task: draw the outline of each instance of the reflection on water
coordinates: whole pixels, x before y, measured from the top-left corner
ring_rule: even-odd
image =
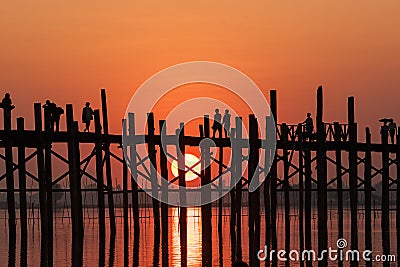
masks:
[[[54,220],[53,262],[54,266],[77,266],[81,265],[88,266],[183,266],[202,266],[202,245],[201,208],[187,208],[187,224],[182,226],[180,218],[182,214],[178,208],[169,208],[168,239],[161,240],[161,234],[155,234],[150,210],[146,211],[147,216],[140,219],[140,231],[134,231],[133,219],[129,218],[129,225],[130,233],[125,237],[128,243],[124,242],[122,210],[116,210],[117,220],[117,236],[110,236],[108,230],[105,237],[99,239],[98,228],[95,211],[86,213],[95,216],[87,216],[85,220],[85,231],[84,238],[78,237],[73,239],[71,235],[72,226],[69,218],[61,218],[61,213],[55,213]],[[30,219],[27,230],[28,235],[21,236],[18,220],[17,235],[15,239],[8,238],[7,219],[0,219],[0,230],[3,234],[0,240],[0,263],[8,262],[10,266],[40,266],[41,260],[40,254],[41,246],[40,221]],[[230,237],[230,227],[229,208],[224,208],[223,213],[223,232],[219,234],[217,230],[217,209],[213,209],[212,226],[212,266],[232,266],[232,259],[233,243]],[[329,234],[328,244],[334,246],[338,234],[336,212],[330,211]],[[373,224],[373,251],[378,254],[381,250],[381,240],[379,214]],[[242,252],[243,260],[248,261],[248,246],[247,215],[242,220]],[[291,218],[291,225],[292,239],[291,248],[296,250],[299,246],[298,216],[294,214]],[[284,224],[283,211],[278,212],[278,249],[284,248]],[[359,212],[359,246],[362,250],[364,246],[364,224],[363,211]],[[317,244],[317,220],[314,214],[313,226],[313,245]],[[391,216],[391,224],[392,236],[395,236],[395,216],[394,212]],[[187,240],[186,244],[181,239],[183,227],[187,227]],[[395,255],[396,247],[396,238],[391,238],[391,252]],[[350,214],[346,210],[344,225],[349,226]],[[345,229],[344,235],[346,239],[350,241],[350,234],[349,229]],[[265,233],[265,225],[261,218],[261,233]],[[265,244],[265,237],[261,235],[259,244]],[[331,262],[329,266],[338,266],[338,263]],[[182,261],[182,254],[186,255],[186,260]],[[79,242],[73,248],[72,243]],[[245,207],[242,214],[247,214]],[[298,266],[298,262],[291,265]],[[359,266],[366,266],[363,262]],[[343,266],[349,266],[345,262]],[[396,266],[395,262],[390,266]]]

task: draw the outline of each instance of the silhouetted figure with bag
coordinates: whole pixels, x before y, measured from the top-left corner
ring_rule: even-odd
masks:
[[[213,138],[215,138],[215,134],[217,130],[219,133],[219,137],[222,137],[222,130],[221,119],[221,114],[219,113],[219,109],[215,109],[214,122],[212,126],[213,134]]]
[[[85,127],[84,132],[89,132],[90,130],[90,124],[93,119],[93,115],[94,113],[91,107],[90,106],[90,102],[86,102],[85,106],[82,111],[82,122],[85,123]]]
[[[231,118],[231,113],[230,115],[228,108],[227,110],[226,108],[225,113],[223,117],[222,123],[224,128],[225,137],[228,138],[226,137],[230,136],[230,132]]]

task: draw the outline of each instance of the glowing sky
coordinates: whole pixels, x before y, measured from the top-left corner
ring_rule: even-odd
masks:
[[[399,1],[313,1],[155,1],[151,0],[141,1],[96,1],[4,0],[0,6],[0,95],[9,90],[16,105],[14,117],[23,116],[27,118],[27,128],[32,127],[33,102],[50,98],[60,105],[74,103],[77,120],[85,101],[89,100],[95,108],[99,108],[99,88],[107,87],[112,132],[119,132],[121,119],[131,96],[136,88],[154,73],[168,66],[186,61],[201,60],[215,61],[230,65],[246,73],[265,91],[274,87],[278,90],[279,118],[290,123],[296,123],[304,118],[307,111],[315,112],[315,89],[321,83],[325,88],[325,121],[342,120],[346,118],[346,97],[353,94],[356,98],[356,118],[361,126],[373,126],[373,134],[378,134],[377,119],[387,115],[400,121],[399,99],[400,41],[398,12],[400,5]]]

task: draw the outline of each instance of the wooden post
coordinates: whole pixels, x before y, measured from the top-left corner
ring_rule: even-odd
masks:
[[[103,162],[102,143],[101,130],[100,117],[100,113],[97,108],[94,112],[94,117],[95,129],[96,141],[95,145],[96,161],[97,193],[98,199],[98,212],[99,232],[99,236],[100,244],[105,244],[105,213],[104,190],[104,183]]]
[[[289,130],[286,124],[284,122],[281,127],[281,140],[284,147],[283,150],[283,162],[284,166],[283,173],[283,188],[284,192],[285,218],[285,251],[290,251],[290,235],[291,237],[290,228],[290,196],[289,189],[290,191],[289,184],[289,163],[288,154],[289,154],[287,146],[288,146]],[[289,266],[289,261],[287,261],[285,265]]]
[[[218,224],[219,242],[222,242],[222,215],[223,209],[222,190],[223,184],[222,177],[221,177],[218,186],[219,191],[218,208]],[[223,161],[223,146],[219,146],[221,147],[218,147],[218,154],[219,158],[218,159],[220,163],[219,162],[218,169],[218,175],[220,176],[222,175],[223,169],[223,165],[222,167]],[[219,139],[221,139],[222,138],[223,126],[221,126],[221,131],[219,131]]]
[[[83,224],[82,201],[81,189],[80,168],[80,157],[79,144],[77,138],[77,123],[73,119],[73,110],[71,104],[67,104],[66,109],[67,127],[67,131],[70,136],[68,144],[68,152],[69,172],[70,186],[71,208],[72,229],[73,233],[73,238],[82,238],[83,232]]]
[[[51,151],[52,145],[51,140],[53,136],[53,131],[51,127],[45,127],[45,131],[46,137],[44,144],[45,150],[44,158],[45,156],[45,161],[44,166],[45,164],[46,194],[47,216],[48,238],[47,245],[49,246],[48,251],[48,264],[51,265],[53,264],[53,210],[52,203],[53,205],[52,194],[52,158]],[[50,126],[50,121],[45,121],[45,125]],[[45,116],[46,119],[46,113]]]
[[[297,127],[298,135],[298,141],[300,144],[298,153],[299,157],[298,161],[299,167],[299,173],[298,177],[299,181],[298,180],[299,186],[299,232],[300,252],[304,251],[304,197],[304,180],[303,147],[303,128],[301,123],[299,123]],[[304,261],[300,259],[300,266],[303,267],[304,265]]]
[[[105,89],[101,89],[102,112],[103,116],[103,122],[104,144],[105,159],[106,171],[106,175],[108,191],[108,204],[111,236],[116,234],[116,232],[114,205],[113,191],[112,180],[111,164],[110,159],[110,144],[109,140],[108,121],[107,102],[106,97],[106,93]]]
[[[204,186],[209,185],[210,191],[202,191],[202,202],[208,204],[204,204],[201,209],[202,213],[202,266],[212,266],[212,224],[211,220],[212,214],[211,193],[211,187],[209,184],[211,181],[211,160],[210,147],[208,142],[204,142],[203,146],[201,148],[201,161],[203,173],[204,175],[201,180],[201,185]],[[209,116],[205,114],[204,119],[204,136],[201,135],[201,137],[210,138]]]
[[[134,218],[134,228],[135,232],[139,232],[140,227],[139,226],[139,206],[138,201],[139,203],[138,190],[137,177],[136,152],[136,144],[134,144],[130,143],[130,170],[131,174],[132,194],[132,202]],[[133,140],[135,136],[135,120],[134,113],[129,113],[128,115],[129,129],[128,128],[129,133],[129,137]]]
[[[148,139],[147,144],[150,163],[150,175],[152,191],[152,202],[154,222],[154,226],[156,234],[160,235],[160,216],[158,196],[159,191],[158,188],[157,166],[156,157],[157,157],[156,152],[155,146],[156,148],[155,135],[154,117],[153,113],[148,113],[147,121],[148,131]]]
[[[185,145],[183,141],[184,133],[184,125],[182,122],[180,125],[180,129],[176,130],[176,134],[179,142],[177,149],[178,174],[179,178],[179,182],[180,205],[180,216],[179,221],[181,229],[180,234],[181,258],[181,266],[187,266],[187,219],[186,196],[186,183],[185,178],[186,174],[185,169],[185,157],[184,159],[185,151]]]
[[[235,134],[236,130],[235,128],[231,128],[230,136],[231,142],[231,167],[230,165],[231,177],[230,186],[231,190],[229,191],[230,197],[230,225],[231,257],[231,261],[234,262],[236,255],[236,218],[236,186],[238,179],[236,172],[236,168],[235,164],[237,155],[236,150],[237,150],[237,146]]]
[[[389,162],[388,139],[388,129],[384,125],[381,129],[382,156],[382,191],[381,214],[381,219],[382,241],[383,255],[390,255],[390,216],[389,211],[390,213],[389,193],[390,195],[389,188]],[[389,266],[389,262],[383,264],[383,266]]]
[[[397,242],[397,255],[400,255],[400,128],[397,129],[396,144],[396,168],[397,176],[396,180],[397,184],[396,195],[396,222]]]
[[[235,196],[236,206],[235,211],[236,209],[236,259],[242,261],[242,236],[241,232],[242,228],[242,188],[243,186],[242,173],[242,117],[235,117],[235,142],[236,146],[233,152],[235,156],[235,160],[233,163],[235,167],[235,175],[236,175],[235,179],[239,181],[236,186],[236,191]]]
[[[277,176],[278,178],[277,169],[277,158],[276,154],[275,154],[273,163],[270,170],[271,180],[270,192],[271,202],[271,233],[272,249],[278,252],[277,243]],[[270,90],[270,104],[271,112],[275,122],[275,128],[277,123],[278,118],[277,111],[277,97],[276,90]],[[272,265],[277,267],[277,258],[275,253],[272,259]]]
[[[15,241],[16,235],[16,225],[15,204],[14,187],[13,152],[12,148],[13,144],[13,137],[11,134],[11,107],[3,106],[4,124],[4,131],[6,134],[6,141],[4,142],[5,152],[6,178],[7,196],[8,218],[9,235],[9,239],[14,239]]]
[[[340,145],[342,142],[342,129],[339,123],[340,122],[334,122],[334,135],[333,135],[335,143],[336,148],[335,153],[336,164],[335,168],[336,170],[337,198],[338,220],[338,239],[344,238],[343,210],[343,193],[342,170],[342,150],[340,149]],[[342,267],[343,261],[339,259],[339,263]]]
[[[364,177],[364,181],[365,179],[364,188],[365,192],[364,196],[365,214],[365,250],[369,250],[372,251],[372,235],[371,237],[372,232],[371,209],[371,136],[369,128],[366,128],[366,149],[365,154]],[[372,261],[367,261],[366,264],[368,266],[372,266]]]
[[[348,97],[348,112],[349,134],[349,174],[350,196],[351,220],[351,250],[358,250],[358,206],[358,202],[357,181],[358,177],[357,170],[357,125],[355,122],[354,97]],[[357,264],[354,260],[351,264]]]
[[[342,150],[340,149],[340,145],[342,141],[341,133],[342,131],[341,127],[338,122],[334,122],[334,138],[336,146],[335,154],[336,162],[336,168],[337,190],[337,197],[338,219],[338,239],[343,238],[343,194],[342,171]]]
[[[266,130],[265,128],[266,137],[265,158],[264,166],[265,170],[264,177],[265,175],[264,188],[264,207],[265,213],[264,211],[265,229],[265,236],[266,244],[268,245],[267,250],[265,253],[269,254],[271,243],[271,204],[270,200],[271,176],[269,172],[267,174],[267,167],[272,163],[271,160],[273,160],[272,155],[273,151],[269,147],[270,142],[273,137],[268,134],[268,127],[274,126],[271,121],[272,121],[270,116],[266,116]],[[270,266],[270,260],[268,256],[266,259],[266,266]]]
[[[41,231],[41,263],[47,266],[48,252],[48,235],[47,218],[46,191],[46,175],[44,163],[44,148],[42,132],[42,124],[41,103],[34,103],[35,128],[36,133],[39,137],[39,141],[37,145],[37,166],[39,182],[39,195],[40,209]]]
[[[304,153],[305,176],[305,249],[309,251],[312,249],[312,194],[313,190],[312,189],[312,179],[311,156],[311,151],[309,150],[305,150]],[[312,266],[312,260],[307,260],[306,262],[306,266]]]
[[[323,251],[328,249],[328,245],[327,222],[328,219],[327,214],[327,173],[326,152],[324,144],[325,142],[325,129],[323,119],[323,96],[322,87],[320,86],[317,91],[317,114],[316,118],[317,124],[317,176],[318,185],[317,183],[318,195],[318,255],[321,256]],[[319,262],[318,266],[327,266],[327,256],[323,260]]]
[[[165,144],[164,148],[161,142],[159,146],[160,154],[160,165],[162,181],[162,192],[161,199],[162,197],[161,208],[161,213],[162,235],[162,266],[168,266],[168,261],[169,263],[168,256],[168,203],[168,164],[166,146]],[[160,120],[159,125],[161,140],[166,140],[166,124],[165,120]]]
[[[124,227],[123,231],[124,235],[124,266],[128,266],[129,264],[129,223],[128,196],[128,167],[127,167],[125,154],[123,151],[123,214],[124,224],[123,222]],[[127,136],[127,130],[126,119],[122,119],[122,126],[123,136]]]
[[[260,233],[259,222],[260,218],[259,216],[260,212],[259,207],[259,187],[255,191],[251,192],[249,190],[249,214],[248,218],[249,228],[249,252],[250,266],[259,266],[260,262],[257,257],[257,252],[260,246]],[[259,155],[258,125],[257,120],[253,114],[249,116],[249,147],[248,172],[249,186],[253,179],[259,179],[259,173],[258,169]]]
[[[27,247],[27,209],[26,186],[26,172],[25,151],[25,147],[22,145],[18,145],[18,165],[19,187],[20,218],[21,228],[20,227],[21,234],[21,265],[27,264],[27,253],[26,255]],[[24,130],[24,118],[20,117],[21,118],[17,118],[17,129],[21,135]],[[22,253],[23,251],[26,253]]]

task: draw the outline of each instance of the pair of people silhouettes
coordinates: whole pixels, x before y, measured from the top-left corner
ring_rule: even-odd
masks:
[[[46,100],[45,104],[43,106],[44,110],[45,122],[45,129],[48,130],[59,132],[59,128],[60,118],[63,113],[64,115],[64,111],[63,108],[58,106],[54,103],[49,100]]]
[[[221,117],[223,116],[219,113],[219,109],[215,109],[214,120],[214,122],[212,126],[213,134],[213,138],[215,138],[215,135],[217,131],[219,132],[219,136],[221,139],[222,135],[222,127],[224,128],[225,138],[229,137],[230,135],[230,130],[231,114],[230,114],[228,109],[226,109],[223,118]],[[222,119],[222,123],[221,124],[221,119]]]

